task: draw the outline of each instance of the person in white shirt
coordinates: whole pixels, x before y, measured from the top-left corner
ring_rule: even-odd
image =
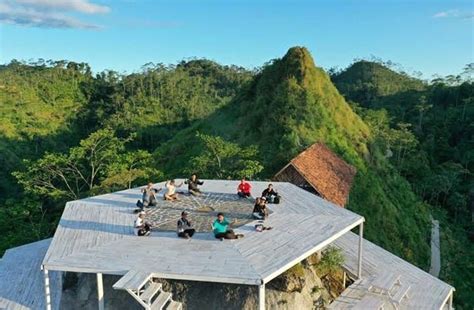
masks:
[[[178,186],[176,183],[174,179],[171,180],[166,182],[165,186],[167,190],[165,194],[164,195],[164,199],[167,200],[171,201],[180,200],[178,199],[178,195],[176,192],[176,188],[180,187],[184,184],[183,183],[182,181]]]
[[[149,223],[145,222],[144,218],[145,216],[145,212],[141,212],[138,214],[138,218],[135,221],[134,227],[134,231],[137,236],[146,236],[150,235],[151,231],[151,227]]]

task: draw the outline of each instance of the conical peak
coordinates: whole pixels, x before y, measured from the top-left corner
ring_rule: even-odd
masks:
[[[315,65],[312,57],[309,51],[304,47],[291,47],[282,59],[282,66],[287,75],[293,75],[299,80],[303,80],[306,73],[310,70],[314,69]]]

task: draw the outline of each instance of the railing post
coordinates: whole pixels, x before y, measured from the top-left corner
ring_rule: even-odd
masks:
[[[97,283],[98,301],[98,309],[100,310],[104,310],[105,306],[104,301],[103,280],[102,273],[97,273]]]
[[[265,285],[263,282],[258,288],[259,297],[258,304],[258,310],[265,310]]]
[[[363,222],[362,222],[359,227],[359,243],[358,268],[358,279],[361,279],[362,277],[362,259],[363,245],[362,247],[363,241],[363,229],[364,225]]]
[[[49,277],[48,269],[44,268],[43,270],[44,276],[45,294],[45,302],[46,302],[45,306],[46,310],[51,310],[51,299]]]

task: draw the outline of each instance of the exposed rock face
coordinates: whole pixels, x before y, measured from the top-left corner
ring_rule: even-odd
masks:
[[[202,282],[161,280],[164,290],[172,292],[174,300],[182,302],[185,309],[192,310],[242,309],[249,310],[257,309],[258,301],[257,286],[236,285]],[[267,284],[266,291],[266,303],[267,309],[285,310],[302,309],[322,309],[330,302],[332,294],[326,289],[326,284],[321,281],[313,267],[307,264],[300,264]],[[97,309],[97,299],[96,276],[92,274],[79,274],[76,278],[68,274],[61,304],[61,309]],[[114,290],[111,286],[121,277],[104,275],[105,309],[143,309],[126,291]]]
[[[83,310],[97,310],[98,305],[97,298],[97,289],[96,274],[67,274],[63,288],[63,290],[60,309]],[[112,288],[113,284],[119,280],[121,276],[111,276],[103,275],[105,309],[112,309],[143,310],[143,307],[137,302],[125,291],[117,291]]]

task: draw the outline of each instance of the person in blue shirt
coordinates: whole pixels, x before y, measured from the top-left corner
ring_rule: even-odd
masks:
[[[215,236],[215,238],[222,240],[221,241],[225,239],[238,239],[244,237],[244,235],[242,234],[235,234],[233,230],[228,227],[233,224],[226,220],[223,213],[218,213],[217,218],[213,223],[212,226],[213,232]]]

